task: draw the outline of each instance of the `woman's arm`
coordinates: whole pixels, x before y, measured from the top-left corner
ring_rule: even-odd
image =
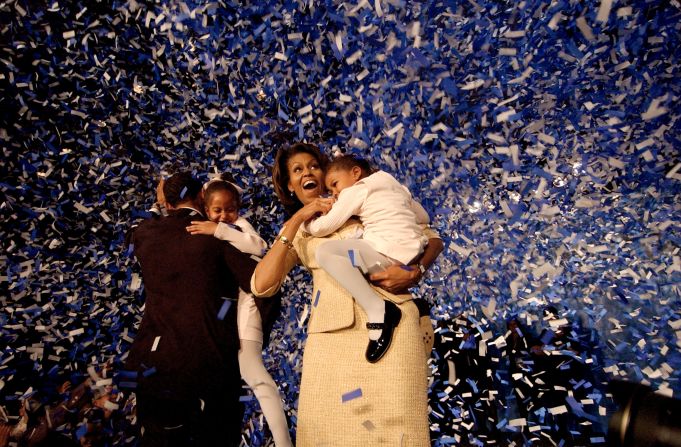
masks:
[[[254,272],[251,284],[252,291],[256,296],[277,290],[283,278],[288,272],[289,267],[286,261],[290,250],[293,250],[292,242],[300,226],[306,221],[318,214],[328,212],[334,200],[330,199],[317,198],[296,212],[284,225],[279,235],[269,250],[258,264]]]
[[[406,292],[410,287],[414,287],[421,279],[423,274],[419,265],[423,266],[424,271],[430,267],[443,250],[444,246],[442,240],[438,237],[431,237],[428,242],[422,255],[417,264],[407,266],[401,265],[394,265],[381,272],[370,275],[370,279],[374,285],[378,286],[389,292],[397,294]]]

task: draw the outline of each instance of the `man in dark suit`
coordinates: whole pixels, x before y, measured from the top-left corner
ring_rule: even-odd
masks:
[[[132,238],[134,253],[141,267],[146,296],[144,315],[127,360],[127,368],[138,372],[137,404],[139,421],[143,429],[141,446],[238,446],[244,406],[239,402],[241,385],[237,357],[239,346],[236,317],[238,288],[250,292],[250,278],[257,262],[227,243],[210,236],[191,235],[185,230],[191,221],[203,219],[199,198],[201,184],[186,173],[178,173],[167,179],[163,188],[169,216],[147,219],[135,229]]]

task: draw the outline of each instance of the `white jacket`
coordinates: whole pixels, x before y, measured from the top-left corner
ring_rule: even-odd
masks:
[[[377,251],[406,265],[422,252],[427,242],[421,224],[429,224],[429,215],[418,202],[414,201],[408,189],[402,185],[391,175],[383,171],[379,171],[360,180],[342,191],[328,213],[306,224],[306,230],[314,236],[323,237],[337,230],[353,215],[358,216],[364,227],[362,239],[366,241]]]

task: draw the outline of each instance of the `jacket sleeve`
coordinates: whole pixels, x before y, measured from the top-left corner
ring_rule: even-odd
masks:
[[[341,227],[350,217],[359,213],[368,193],[366,186],[362,184],[357,184],[343,190],[329,212],[305,224],[304,230],[316,237],[323,237],[332,233]]]
[[[250,280],[257,263],[251,256],[240,251],[230,244],[225,243],[223,249],[223,259],[227,266],[234,276],[240,288],[246,292],[251,293]]]

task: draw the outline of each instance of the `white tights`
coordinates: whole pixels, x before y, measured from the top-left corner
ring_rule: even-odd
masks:
[[[335,240],[326,242],[318,247],[315,255],[319,265],[348,291],[367,314],[370,323],[384,323],[385,302],[381,296],[376,293],[364,276],[362,272],[369,271],[378,263],[384,268],[396,262],[376,251],[366,241],[359,239],[350,239],[348,240]],[[379,338],[382,330],[369,330],[369,338],[375,340]],[[354,259],[354,266],[352,261],[350,251]]]
[[[241,348],[238,354],[241,376],[254,393],[259,403],[263,413],[272,433],[276,447],[293,447],[289,432],[281,398],[277,387],[264,365],[262,358],[262,343],[250,340],[240,340]]]

